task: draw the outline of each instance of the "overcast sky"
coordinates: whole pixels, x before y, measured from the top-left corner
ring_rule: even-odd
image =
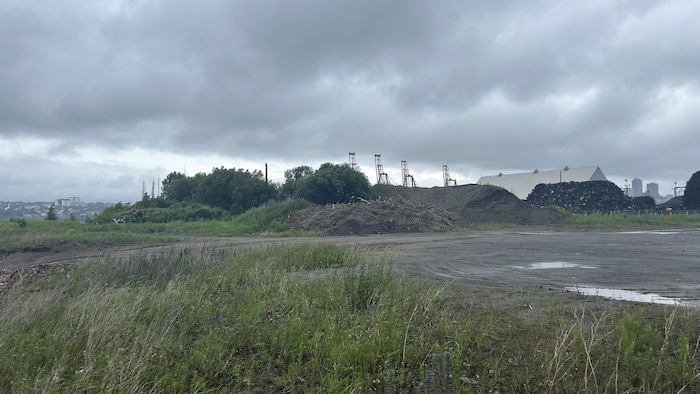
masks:
[[[400,160],[405,160],[419,187],[442,185],[442,164],[447,164],[458,184],[475,183],[481,175],[599,165],[606,176],[621,187],[636,177],[659,184],[661,194],[670,194],[675,181],[681,187],[700,166],[700,1],[691,0],[667,1],[477,1],[297,0],[293,1],[169,0],[0,0],[0,201],[50,201],[77,195],[84,201],[139,201],[144,181],[148,187],[175,170],[192,175],[219,167],[263,170],[267,162],[271,181],[282,182],[284,170],[304,164],[316,168],[324,162],[345,163],[353,151],[361,168],[375,184],[374,154],[381,154],[385,170],[394,182],[401,183]]]

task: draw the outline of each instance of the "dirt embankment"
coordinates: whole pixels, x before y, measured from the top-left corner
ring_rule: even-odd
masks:
[[[454,226],[467,227],[478,224],[507,223],[523,225],[539,225],[559,223],[563,220],[561,215],[548,209],[537,208],[527,204],[502,188],[493,186],[467,185],[448,187],[414,188],[386,185],[378,185],[374,187],[379,197],[375,201],[325,206],[313,206],[300,212],[292,218],[292,224],[298,230],[315,231],[331,235],[404,233],[419,232],[437,232],[451,230]]]

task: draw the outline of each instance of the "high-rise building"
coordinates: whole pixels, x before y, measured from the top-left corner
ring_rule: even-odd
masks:
[[[656,199],[660,198],[661,197],[659,193],[659,187],[657,183],[647,183],[647,194],[652,197]]]
[[[632,197],[637,197],[642,196],[643,184],[642,180],[638,178],[634,178],[631,183],[632,185]]]

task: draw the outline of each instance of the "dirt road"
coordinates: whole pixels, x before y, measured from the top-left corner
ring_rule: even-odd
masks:
[[[626,290],[644,294],[653,293],[659,296],[654,301],[664,301],[664,296],[691,306],[700,306],[700,228],[668,231],[593,231],[571,232],[566,231],[435,233],[307,238],[200,238],[172,245],[159,245],[134,247],[63,245],[12,252],[0,252],[0,269],[6,273],[20,268],[42,264],[74,264],[104,257],[121,258],[138,253],[152,253],[182,247],[216,249],[243,248],[295,242],[326,242],[372,249],[391,251],[394,258],[394,269],[399,273],[428,277],[473,288],[512,292],[523,289],[566,293],[568,288],[600,289],[598,294],[604,295],[607,290]]]

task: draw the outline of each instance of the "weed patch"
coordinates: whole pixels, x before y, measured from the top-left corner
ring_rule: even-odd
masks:
[[[601,310],[556,306],[540,312],[537,319],[524,317],[524,312],[507,307],[479,305],[483,300],[464,292],[460,298],[447,297],[455,283],[438,286],[423,280],[392,275],[389,256],[329,245],[309,243],[233,251],[189,250],[118,260],[99,260],[26,284],[19,282],[8,293],[0,311],[0,392],[371,392],[400,393],[471,392],[694,392],[700,389],[698,382],[700,327],[697,311],[663,306]],[[303,271],[331,268],[334,273],[310,280],[298,274]]]

